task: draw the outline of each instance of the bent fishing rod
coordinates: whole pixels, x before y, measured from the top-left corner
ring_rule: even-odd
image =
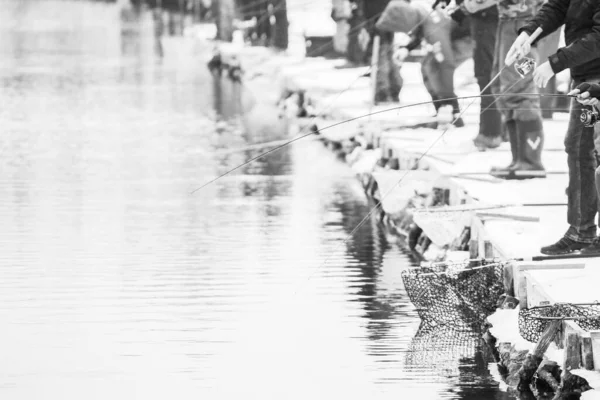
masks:
[[[450,98],[425,101],[372,112],[345,120],[301,135],[258,155],[211,180],[191,192],[193,194],[210,184],[244,166],[249,164],[294,142],[322,131],[334,127],[363,118],[391,111],[428,104],[432,104],[454,100],[474,99],[459,115],[450,125],[450,126],[474,103],[475,99],[485,97],[492,97],[497,98],[505,96],[514,96],[515,94],[508,93],[492,94],[482,94],[502,75],[500,74],[511,64],[506,62],[505,64],[485,87],[481,91],[479,95],[463,96],[459,96]],[[591,114],[588,109],[581,114],[580,119],[586,126],[590,126],[594,124],[599,120],[597,111]],[[553,97],[577,97],[576,95],[560,94],[524,93],[520,93],[517,95],[526,96]],[[524,66],[518,65],[517,69],[522,77],[532,70],[531,60],[525,59],[525,70],[522,72],[518,70]],[[542,29],[539,28],[529,37],[528,42],[532,42],[542,33]],[[347,88],[338,94],[338,97],[352,86],[356,80]],[[439,137],[443,137],[447,129]],[[511,62],[516,62],[516,57]]]
[[[408,108],[456,100],[461,100],[474,99],[488,97],[500,97],[513,96],[516,94],[507,93],[502,94],[488,94],[478,95],[460,96],[441,99],[431,100],[393,107],[386,109],[372,112],[354,117],[320,128],[312,130],[310,132],[302,134],[258,155],[243,163],[229,170],[199,187],[193,190],[190,194],[193,194],[223,177],[249,164],[262,158],[267,155],[283,148],[299,140],[312,135],[318,134],[323,131],[351,122],[371,116]],[[520,96],[555,97],[567,97],[576,98],[576,95],[560,94],[524,93],[519,93]]]

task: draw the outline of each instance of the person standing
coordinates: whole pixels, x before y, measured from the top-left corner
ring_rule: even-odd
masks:
[[[503,126],[502,117],[497,108],[492,106],[494,101],[492,96],[491,87],[487,87],[491,80],[494,57],[495,44],[498,22],[498,10],[495,3],[490,3],[488,7],[469,14],[462,5],[464,0],[456,0],[457,7],[449,16],[459,24],[467,23],[474,43],[473,56],[474,72],[481,94],[487,95],[481,98],[480,109],[480,116],[478,134],[472,141],[479,150],[498,148],[503,141]],[[434,10],[438,5],[447,6],[450,0],[436,0],[433,5]],[[481,93],[484,88],[487,89]]]
[[[363,6],[363,0],[350,0],[350,16],[347,21],[348,23],[348,42],[347,46],[346,57],[350,64],[353,64],[357,66],[365,65],[365,51],[361,46],[360,41],[360,32],[364,29],[365,21]],[[370,64],[370,60],[366,63],[366,64]]]
[[[433,104],[437,112],[442,106],[451,106],[453,118],[453,124],[458,127],[464,126],[464,122],[460,116],[460,107],[454,91],[454,74],[456,67],[471,56],[472,42],[469,36],[461,26],[440,9],[429,10],[422,4],[403,1],[393,1],[390,5],[383,17],[377,23],[377,28],[410,34],[412,40],[405,47],[408,52],[419,46],[423,40],[432,48],[423,59],[421,69],[424,85],[434,101]],[[459,41],[464,45],[458,46]]]
[[[568,68],[570,69],[573,89],[584,83],[600,83],[600,1],[580,0],[548,0],[534,17],[530,18],[518,31],[518,35],[506,57],[521,57],[529,51],[528,38],[539,26],[544,30],[539,39],[554,32],[564,25],[565,45],[549,56],[548,60],[534,69],[533,76],[535,84],[540,87],[545,87],[550,79],[556,74]],[[599,174],[598,163],[600,129],[597,124],[593,127],[586,127],[579,119],[585,105],[572,99],[569,120],[565,141],[564,140],[569,173],[567,219],[569,227],[563,236],[555,243],[541,248],[541,253],[549,255],[567,254],[576,251],[589,255],[600,253],[600,240],[597,236],[596,216],[598,212],[598,195],[594,177]]]
[[[474,67],[475,75],[480,91],[487,87],[491,80],[494,58],[494,51],[499,17],[498,12],[498,8],[494,6],[474,13],[468,16],[471,34],[475,42],[475,46],[473,54]],[[478,134],[473,141],[476,147],[482,150],[497,148],[503,141],[503,124],[502,117],[498,109],[493,104],[494,98],[489,96],[492,92],[489,86],[482,94],[487,96],[481,98],[480,109],[480,121]]]
[[[352,14],[351,4],[349,0],[332,0],[332,8],[331,17],[336,24],[336,32],[333,38],[333,47],[335,52],[346,55],[348,47],[349,25],[348,20],[351,18]]]
[[[525,95],[536,91],[532,73],[521,77],[513,66],[505,67],[504,63],[517,36],[517,30],[530,18],[536,13],[540,6],[540,0],[503,0],[499,2],[495,0],[465,0],[463,5],[471,14],[497,4],[499,17],[495,43],[494,63],[492,73],[492,78],[498,77],[492,82],[492,92],[497,96],[494,101],[497,107],[501,109],[510,143],[512,159],[511,163],[505,167],[493,167],[490,173],[494,176],[509,179],[521,179],[541,177],[545,177],[546,173],[541,158],[544,141],[544,133],[539,96]],[[533,59],[536,59],[536,51],[531,49]]]
[[[399,96],[403,83],[399,69],[393,61],[394,50],[393,46],[394,36],[394,32],[377,28],[376,24],[386,8],[390,0],[369,0],[363,2],[365,22],[365,28],[370,37],[369,47],[365,55],[365,62],[369,64],[373,49],[373,42],[376,35],[380,37],[377,74],[376,79],[375,102],[399,102]]]

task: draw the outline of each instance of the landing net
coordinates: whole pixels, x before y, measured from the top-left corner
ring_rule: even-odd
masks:
[[[429,327],[448,326],[458,329],[465,328],[479,330],[486,317],[495,312],[499,298],[504,292],[502,277],[504,264],[500,262],[480,261],[476,267],[471,267],[472,261],[450,263],[446,262],[429,264],[424,266],[404,270],[401,275],[408,295],[415,307],[424,325]]]
[[[521,309],[519,313],[519,331],[521,336],[525,339],[531,342],[537,343],[547,326],[554,320],[571,320],[585,331],[600,330],[600,303],[581,304],[557,303],[557,304],[546,306],[534,307],[527,309]]]

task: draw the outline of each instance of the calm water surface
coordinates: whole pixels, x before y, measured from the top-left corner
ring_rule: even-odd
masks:
[[[193,189],[258,153],[223,151],[256,142],[286,138],[286,128],[260,96],[245,88],[214,80],[204,68],[212,45],[189,38],[163,36],[157,43],[151,15],[124,15],[112,4],[62,1],[4,0],[0,2],[0,390],[1,399],[358,399],[475,399],[503,399],[472,339],[446,333],[418,331],[419,321],[403,289],[399,271],[410,263],[394,244],[389,243],[374,221],[367,221],[347,244],[343,241],[370,209],[351,171],[316,142],[306,140],[248,166],[192,195]]]

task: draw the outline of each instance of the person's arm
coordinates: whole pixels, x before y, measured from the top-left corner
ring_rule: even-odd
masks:
[[[519,34],[523,33],[523,32],[530,36],[538,27],[542,27],[543,31],[536,41],[552,33],[561,27],[564,23],[566,18],[566,14],[571,0],[550,0],[545,3],[542,6],[535,16],[529,19],[525,25],[518,29]]]
[[[554,73],[558,73],[567,68],[571,68],[575,66],[580,65],[600,57],[600,4],[595,6],[593,17],[593,24],[591,32],[588,33],[579,38],[569,45],[558,49],[557,52],[549,57],[550,64]]]

